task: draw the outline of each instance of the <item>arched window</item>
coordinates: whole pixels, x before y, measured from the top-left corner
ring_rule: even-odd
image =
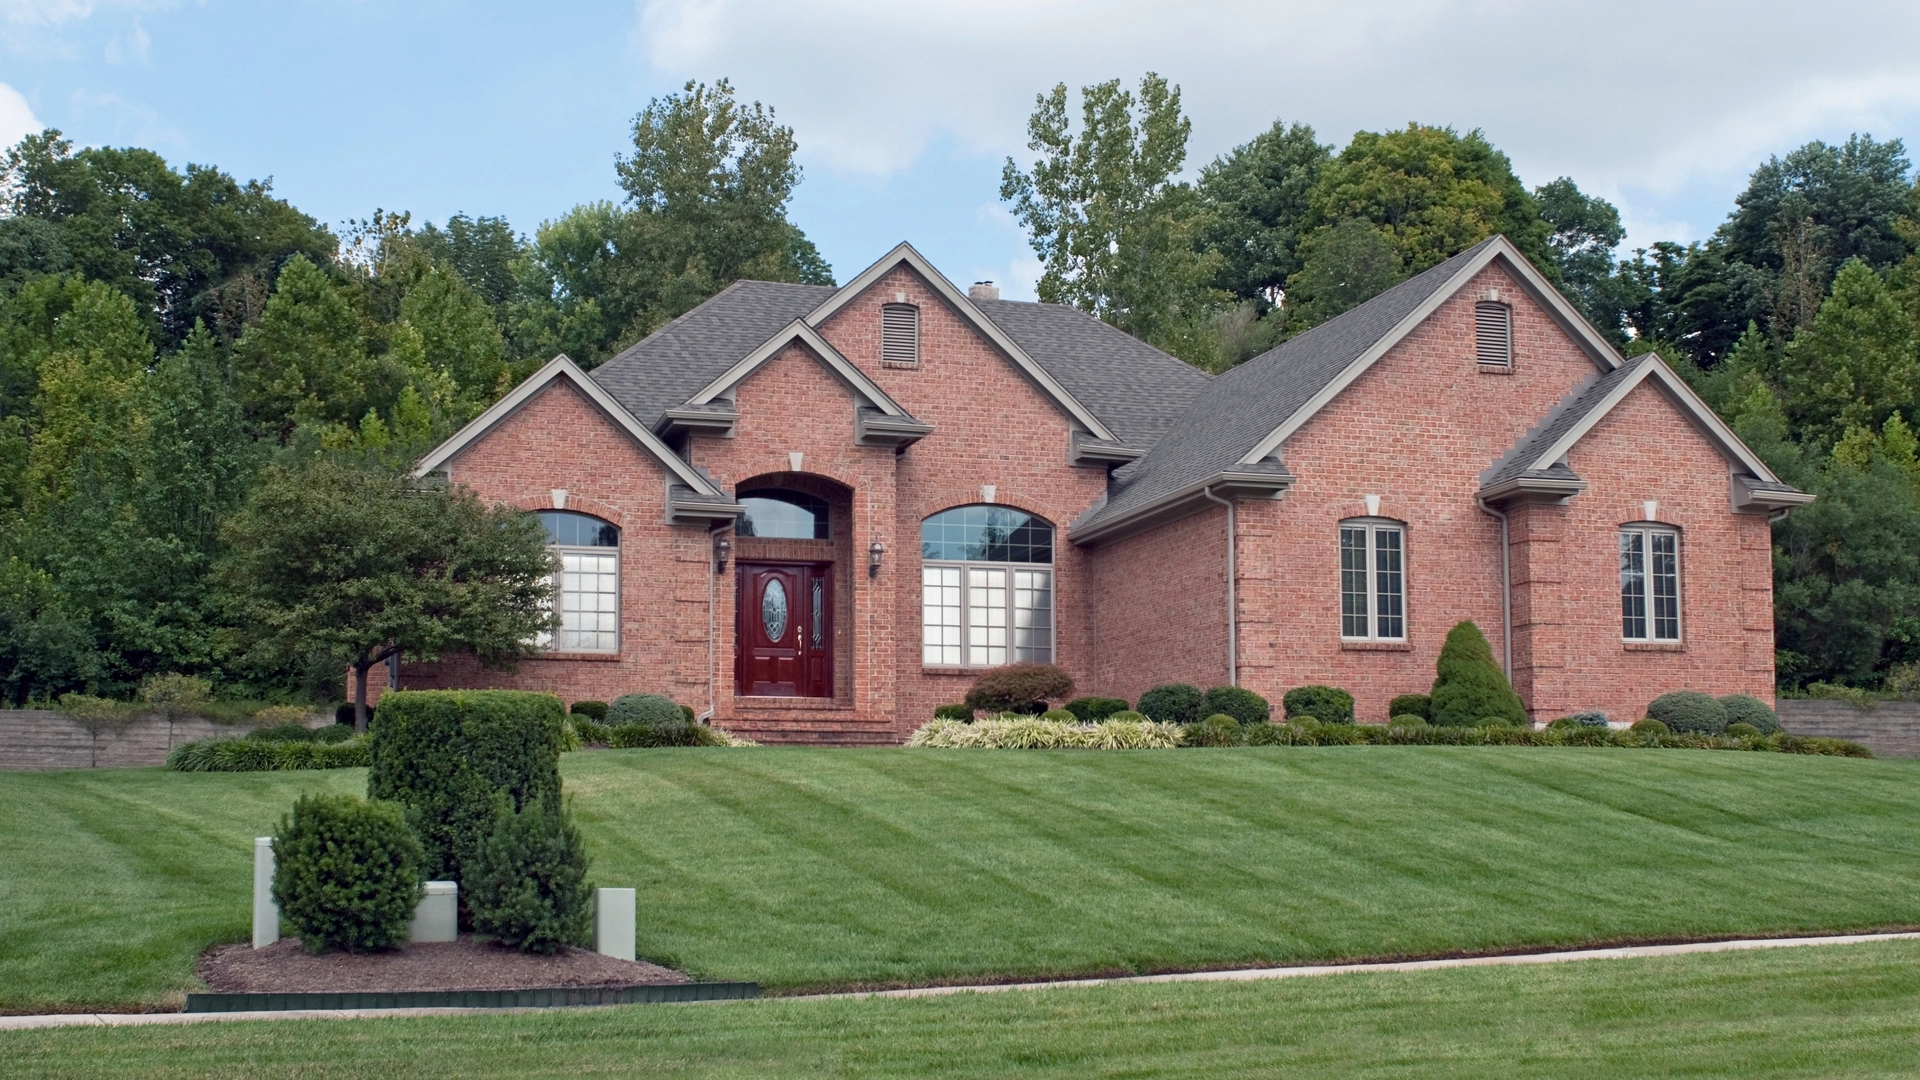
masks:
[[[815,539],[830,539],[828,506],[823,499],[801,492],[778,489],[764,489],[740,493],[737,499],[746,510],[736,523],[736,534],[743,537]]]
[[[557,636],[544,636],[539,643],[564,652],[619,652],[619,528],[600,519],[575,512],[552,510],[538,513],[559,566],[555,577],[552,602],[561,619]]]
[[[977,505],[949,509],[926,518],[922,528],[923,592],[923,664],[939,666],[992,667],[1023,661],[1052,663],[1054,655],[1053,571],[1053,526],[1038,517],[1008,507]]]
[[[1362,518],[1343,520],[1339,526],[1340,546],[1342,635],[1343,639],[1401,641],[1406,639],[1405,604],[1404,528],[1400,523],[1381,519]]]

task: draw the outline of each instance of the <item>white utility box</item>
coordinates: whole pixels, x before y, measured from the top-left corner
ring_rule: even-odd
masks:
[[[252,947],[258,949],[274,944],[279,938],[279,913],[272,897],[272,887],[275,870],[275,861],[271,837],[257,837],[254,846],[254,869],[252,923]]]
[[[424,884],[424,894],[409,925],[409,937],[412,942],[451,942],[457,940],[458,928],[457,883],[452,881],[429,881]]]
[[[636,959],[636,890],[631,888],[600,888],[595,890],[595,950],[602,954],[629,961]]]

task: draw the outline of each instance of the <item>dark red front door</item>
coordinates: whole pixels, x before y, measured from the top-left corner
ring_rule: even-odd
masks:
[[[831,697],[832,693],[832,637],[830,565],[741,561],[738,565],[736,624],[736,693],[751,696]]]

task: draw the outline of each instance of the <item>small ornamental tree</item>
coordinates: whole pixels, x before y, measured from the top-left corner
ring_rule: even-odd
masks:
[[[547,606],[554,568],[537,518],[506,506],[488,507],[468,488],[438,486],[320,459],[291,467],[273,468],[226,530],[234,555],[220,568],[220,581],[250,660],[283,667],[323,657],[355,671],[355,729],[367,729],[366,687],[369,670],[395,653],[426,661],[446,652],[466,651],[488,666],[504,667],[533,652],[538,634],[552,629],[555,618]]]
[[[1070,676],[1052,664],[1016,663],[988,671],[980,676],[966,695],[965,704],[976,710],[996,713],[1031,709],[1034,713],[1045,711],[1045,703],[1068,698],[1073,693],[1074,685]]]
[[[1430,722],[1436,726],[1470,727],[1492,724],[1523,725],[1527,720],[1525,707],[1494,660],[1489,644],[1476,625],[1469,620],[1458,624],[1449,632],[1436,664],[1437,674],[1431,694]]]

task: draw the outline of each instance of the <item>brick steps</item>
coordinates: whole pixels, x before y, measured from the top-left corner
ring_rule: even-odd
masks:
[[[905,739],[890,724],[883,722],[839,719],[785,718],[737,718],[716,721],[716,726],[735,735],[768,745],[799,745],[857,747],[899,746]]]

